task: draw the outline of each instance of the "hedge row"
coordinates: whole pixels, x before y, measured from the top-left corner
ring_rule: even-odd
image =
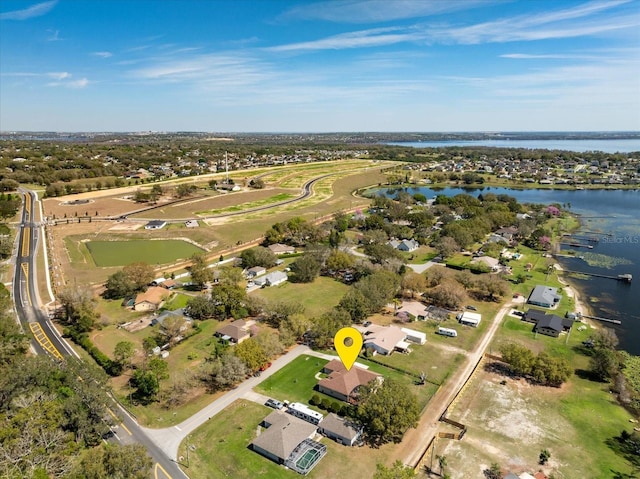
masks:
[[[64,332],[65,335],[70,337],[73,341],[84,349],[95,360],[98,365],[104,369],[106,373],[112,376],[119,376],[122,372],[122,364],[112,360],[95,346],[88,337],[86,333],[79,333],[72,328],[66,328]]]

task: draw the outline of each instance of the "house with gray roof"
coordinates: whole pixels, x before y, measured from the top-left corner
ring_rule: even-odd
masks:
[[[251,449],[278,464],[284,464],[292,455],[298,446],[307,440],[311,440],[315,435],[318,427],[281,411],[274,411],[263,419],[262,424],[266,429],[261,432],[250,444]],[[326,446],[320,445],[326,453]]]
[[[362,426],[339,416],[333,413],[329,413],[325,419],[321,423],[317,431],[329,438],[334,440],[340,444],[352,446],[360,439],[363,430]]]
[[[546,308],[551,308],[557,305],[561,299],[561,297],[558,293],[556,288],[542,285],[538,285],[533,289],[526,303]]]
[[[280,284],[288,280],[288,276],[285,272],[279,271],[275,271],[264,276],[260,277],[254,279],[254,283],[258,286],[275,286]]]

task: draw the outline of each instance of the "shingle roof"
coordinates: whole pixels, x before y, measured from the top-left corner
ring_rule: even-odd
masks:
[[[246,329],[246,323],[243,319],[239,319],[235,321],[220,328],[216,332],[221,335],[225,335],[230,337],[234,340],[237,341],[241,338],[249,334]]]
[[[165,288],[159,287],[149,287],[145,292],[141,293],[136,296],[134,304],[139,304],[145,301],[156,305],[160,304],[165,297],[169,296],[170,293]]]
[[[333,360],[325,366],[325,369],[332,371],[328,377],[319,381],[318,385],[339,393],[347,397],[351,395],[356,388],[367,384],[373,380],[377,379],[380,375],[362,368],[354,365],[348,372],[342,362],[338,360]]]
[[[354,423],[346,420],[333,413],[329,413],[323,420],[321,425],[321,429],[327,432],[330,432],[336,435],[352,440],[358,436],[361,428]]]
[[[264,422],[270,426],[250,443],[283,460],[287,459],[291,453],[303,440],[308,438],[316,432],[317,426],[280,411],[274,411],[265,418]]]

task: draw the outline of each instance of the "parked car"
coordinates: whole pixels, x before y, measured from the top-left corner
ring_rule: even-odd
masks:
[[[524,317],[525,316],[525,312],[519,311],[514,311],[513,314],[520,317]]]
[[[468,305],[467,304],[466,309],[474,311],[477,311],[477,307],[476,307],[472,305]]]
[[[266,406],[274,408],[279,410],[283,408],[284,404],[281,402],[274,399],[268,399],[265,403]]]

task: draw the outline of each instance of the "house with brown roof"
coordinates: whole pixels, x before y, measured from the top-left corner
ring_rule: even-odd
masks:
[[[238,344],[250,337],[250,332],[247,323],[243,319],[238,319],[224,326],[217,330],[215,334],[223,339],[230,341],[233,343]]]
[[[325,365],[322,372],[329,375],[318,382],[318,391],[340,400],[354,404],[357,403],[359,395],[359,389],[373,381],[381,382],[383,379],[381,375],[367,370],[355,364],[348,372],[341,360],[335,359]]]
[[[133,303],[133,309],[136,311],[156,311],[162,306],[165,300],[171,293],[163,287],[153,286],[148,288],[145,292],[139,293],[136,297]]]

